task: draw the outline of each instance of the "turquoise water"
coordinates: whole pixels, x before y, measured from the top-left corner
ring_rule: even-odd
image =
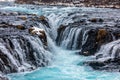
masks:
[[[75,53],[74,51],[70,51],[59,49],[57,54],[54,57],[53,64],[52,62],[51,66],[46,67],[37,69],[37,70],[30,72],[23,73],[11,74],[8,76],[12,79],[10,80],[120,80],[120,73],[118,72],[112,72],[98,71],[92,70],[90,67],[86,66],[83,65],[83,61],[87,60],[88,58],[89,57],[85,57],[74,54]]]
[[[53,53],[53,60],[49,66],[37,69],[37,70],[29,72],[25,72],[19,73],[9,74],[8,77],[12,80],[120,80],[120,73],[118,72],[114,72],[96,71],[91,68],[91,67],[83,65],[83,62],[89,59],[89,57],[86,57],[75,54],[75,53],[79,51],[74,51],[66,50],[59,48],[53,48],[55,49]],[[66,24],[70,22],[72,22],[72,19],[71,21],[68,17],[66,21],[63,21],[66,16],[71,12],[83,10],[81,11],[91,11],[95,9],[93,8],[85,8],[81,9],[74,7],[68,7],[62,8],[52,7],[46,8],[48,7],[42,7],[35,9],[31,9],[27,7],[23,6],[5,7],[1,8],[4,10],[18,11],[23,12],[29,13],[31,14],[44,15],[49,18],[51,25],[54,28],[58,26],[63,23]],[[56,45],[55,47],[57,47]],[[55,20],[57,21],[54,21]],[[67,23],[64,23],[65,22]]]

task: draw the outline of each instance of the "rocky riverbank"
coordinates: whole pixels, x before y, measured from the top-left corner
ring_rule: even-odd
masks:
[[[120,1],[118,0],[56,0],[58,1],[54,0],[50,0],[48,1],[44,0],[38,1],[40,0],[28,0],[30,1],[22,0],[17,0],[14,2],[21,4],[32,4],[47,5],[53,5],[68,6],[73,6],[82,7],[80,6],[85,7],[94,7],[109,8],[120,8]]]

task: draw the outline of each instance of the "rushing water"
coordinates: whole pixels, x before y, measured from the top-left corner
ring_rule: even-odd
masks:
[[[86,60],[87,57],[80,56],[73,54],[76,52],[72,51],[69,51],[61,49],[59,49],[55,52],[57,52],[55,56],[54,55],[54,60],[52,64],[51,65],[51,66],[46,67],[38,69],[32,72],[24,73],[22,73],[12,74],[8,76],[12,79],[10,80],[108,80],[106,79],[113,80],[119,80],[120,76],[119,76],[120,74],[115,72],[110,73],[112,72],[96,71],[92,70],[91,68],[83,65],[82,62]],[[78,65],[79,63],[79,67]]]
[[[50,46],[53,54],[53,59],[50,65],[46,67],[40,68],[34,71],[10,74],[7,76],[12,80],[120,80],[120,73],[118,72],[114,72],[96,71],[91,68],[91,67],[83,65],[83,62],[89,59],[91,57],[86,57],[75,54],[77,52],[79,52],[79,50],[73,50],[75,51],[67,50],[63,49],[64,45],[61,46],[63,47],[57,47],[55,44],[54,38],[52,41],[51,36],[50,38],[48,34],[47,33],[49,48]],[[21,5],[23,6],[14,5],[16,6],[8,7],[3,7],[0,9],[4,10],[17,11],[24,12],[32,14],[42,15],[46,16],[49,20],[49,22],[52,27],[52,36],[53,34],[55,39],[57,35],[56,36],[57,30],[56,30],[59,26],[61,24],[68,25],[66,24],[71,23],[73,22],[71,18],[73,16],[68,16],[68,12],[69,13],[80,11],[86,11],[97,10],[97,9],[91,8],[85,8],[67,7],[47,7],[43,6],[39,7],[33,9],[31,5],[29,6]],[[84,15],[82,12],[80,15]],[[102,9],[99,9],[100,10],[102,11]],[[80,14],[75,14],[78,15]]]

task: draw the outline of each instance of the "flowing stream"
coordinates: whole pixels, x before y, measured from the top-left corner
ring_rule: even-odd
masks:
[[[42,15],[46,16],[49,20],[49,23],[51,27],[52,25],[51,33],[52,31],[51,35],[53,35],[51,40],[49,33],[47,33],[48,43],[49,48],[51,48],[53,58],[50,65],[42,68],[38,68],[38,69],[33,71],[27,72],[16,73],[10,74],[7,76],[12,80],[120,80],[120,74],[119,72],[115,72],[97,71],[92,69],[91,67],[87,66],[86,66],[82,63],[90,58],[90,57],[81,56],[76,54],[76,52],[79,52],[79,50],[69,50],[65,49],[64,45],[63,45],[60,47],[56,46],[55,38],[57,37],[57,28],[62,24],[66,25],[73,22],[71,18],[73,16],[68,16],[68,14],[74,12],[81,11],[86,12],[84,11],[98,10],[94,8],[88,8],[66,7],[50,7],[42,6],[37,8],[31,9],[32,5],[26,6],[28,5],[24,5],[18,6],[19,5],[15,5],[11,7],[3,7],[0,9],[4,10],[17,11],[24,12],[32,14]],[[82,12],[81,15],[84,15]],[[78,15],[80,14],[76,14],[74,15]],[[101,10],[102,12],[102,9],[98,9]]]

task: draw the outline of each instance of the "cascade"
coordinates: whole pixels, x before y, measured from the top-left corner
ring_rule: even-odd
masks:
[[[116,72],[98,71],[92,69],[102,70],[106,66],[107,66],[104,70],[108,70],[106,68],[112,69],[111,68],[115,69],[119,69],[119,51],[120,43],[119,36],[120,32],[119,31],[119,27],[114,20],[120,18],[119,11],[110,9],[83,8],[71,7],[53,7],[26,5],[16,5],[11,6],[7,6],[0,8],[3,12],[8,10],[8,14],[3,16],[5,20],[1,20],[0,24],[6,26],[5,28],[0,27],[0,59],[1,73],[6,73],[8,77],[12,80],[68,80],[107,80],[105,79],[114,80],[119,80],[120,76],[118,72],[119,70]],[[109,67],[113,63],[118,67]],[[9,16],[11,11],[14,12],[10,18]],[[20,27],[14,28],[19,24],[25,27],[18,26]],[[108,17],[108,13],[114,15]],[[115,19],[111,20],[114,16]],[[3,32],[7,30],[9,32]],[[7,74],[11,72],[13,74]],[[119,14],[114,14],[117,12]],[[10,28],[7,26],[12,26]],[[10,24],[6,23],[9,22]],[[102,18],[105,17],[105,19]],[[101,62],[101,64],[98,63]],[[11,24],[15,25],[10,25]]]

